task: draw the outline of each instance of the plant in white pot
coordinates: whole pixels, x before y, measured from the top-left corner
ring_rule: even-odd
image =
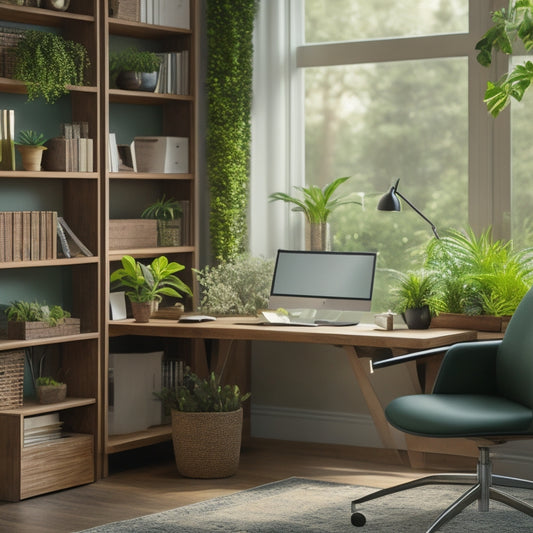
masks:
[[[328,220],[329,217],[334,210],[341,206],[349,204],[357,204],[362,205],[361,202],[346,197],[334,196],[335,191],[345,182],[351,177],[338,177],[330,183],[321,188],[315,185],[311,185],[307,187],[293,187],[304,196],[300,198],[281,192],[272,193],[269,197],[270,201],[283,201],[287,203],[294,204],[293,211],[304,213],[307,222],[306,231],[306,248],[313,250],[327,250],[331,249]]]
[[[163,295],[177,298],[181,298],[184,294],[192,296],[192,292],[188,285],[178,278],[175,274],[183,270],[184,266],[176,262],[169,262],[165,256],[160,256],[154,259],[151,264],[146,265],[136,260],[128,254],[121,258],[122,267],[112,273],[110,278],[111,286],[124,287],[127,295],[132,305],[132,312],[137,322],[148,322],[155,303],[161,301]]]
[[[218,377],[212,372],[208,378],[200,378],[187,367],[184,373],[183,384],[171,389],[164,389],[155,395],[162,401],[165,412],[171,412],[173,444],[177,469],[182,476],[193,478],[219,478],[228,477],[236,473],[239,464],[242,433],[243,413],[242,404],[250,397],[250,393],[242,393],[237,385],[221,385]]]

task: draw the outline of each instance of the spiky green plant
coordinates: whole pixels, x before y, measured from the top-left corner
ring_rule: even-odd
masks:
[[[444,238],[431,240],[426,250],[426,267],[438,273],[439,281],[439,301],[436,305],[436,309],[441,312],[463,313],[473,315],[482,314],[507,315],[512,314],[530,287],[533,281],[533,249],[514,250],[512,241],[492,240],[491,227],[481,233],[478,237],[470,227],[465,232],[450,230]]]
[[[23,130],[19,132],[15,144],[21,145],[34,146],[41,146],[48,140],[44,136],[44,134],[36,132],[32,130]]]
[[[398,282],[398,286],[394,287],[393,291],[397,298],[396,309],[399,313],[403,313],[406,309],[416,309],[421,308],[427,305],[432,313],[434,312],[436,299],[438,282],[434,272],[421,270],[417,271],[410,271],[405,273],[397,272],[396,275]]]
[[[147,207],[141,214],[141,218],[155,219],[160,220],[173,220],[179,218],[183,212],[178,201],[173,198],[166,199],[165,194],[162,197],[152,204]]]
[[[295,205],[292,210],[296,212],[303,212],[309,223],[326,223],[331,213],[340,206],[350,204],[357,204],[362,205],[361,202],[345,197],[333,196],[338,187],[348,180],[351,177],[340,177],[327,184],[323,188],[313,185],[306,187],[293,187],[303,194],[301,198],[281,192],[272,193],[269,197],[270,201],[282,201]]]
[[[6,311],[7,318],[11,321],[38,322],[45,322],[51,326],[56,326],[72,315],[58,305],[51,306],[35,301],[31,302],[20,300],[11,302]]]
[[[160,392],[155,394],[157,398],[161,400],[166,413],[173,409],[186,412],[228,412],[238,410],[246,400],[250,397],[250,393],[242,393],[237,385],[221,385],[218,377],[212,372],[207,379],[199,377],[191,371],[190,367],[186,367],[184,374],[183,383],[174,388],[165,388]]]

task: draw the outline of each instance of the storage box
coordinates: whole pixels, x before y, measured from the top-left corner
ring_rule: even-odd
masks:
[[[188,138],[180,137],[134,137],[134,147],[137,170],[138,172],[155,173],[189,173],[189,142]]]
[[[138,22],[140,21],[140,0],[110,0],[109,5],[109,15],[110,17],[133,21]]]
[[[8,339],[26,340],[68,335],[80,334],[80,319],[76,318],[66,318],[63,323],[56,326],[51,326],[45,322],[8,321]]]
[[[25,355],[24,350],[15,350],[13,351],[6,351],[0,352],[0,409],[11,409],[23,406],[24,359]]]
[[[109,246],[110,250],[136,248],[148,248],[157,247],[157,220],[153,219],[115,219],[109,221]]]

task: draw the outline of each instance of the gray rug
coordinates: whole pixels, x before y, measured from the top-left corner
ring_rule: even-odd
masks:
[[[159,513],[121,522],[117,522],[85,530],[85,533],[207,533],[223,532],[240,533],[332,533],[340,532],[361,533],[422,533],[430,526],[434,519],[468,487],[463,486],[416,488],[366,503],[360,507],[367,519],[366,525],[360,529],[350,525],[351,500],[374,491],[370,488],[296,478],[284,480],[252,489]],[[500,533],[533,531],[533,519],[498,503],[491,502],[490,513],[478,513],[476,502],[440,529],[444,533],[485,533],[493,531]],[[513,494],[533,504],[533,494],[513,488]]]

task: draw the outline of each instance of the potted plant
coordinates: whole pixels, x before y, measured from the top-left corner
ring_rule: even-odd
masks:
[[[151,92],[155,90],[157,83],[157,78],[161,60],[160,57],[153,52],[139,50],[133,47],[131,47],[118,52],[111,54],[109,59],[110,77],[115,79],[115,83],[118,88],[126,90],[137,90]]]
[[[436,300],[437,288],[437,279],[434,273],[422,270],[418,271],[411,271],[404,273],[396,272],[399,284],[394,290],[398,300],[396,306],[397,311],[401,313],[409,329],[425,329],[429,328]]]
[[[68,93],[67,85],[84,85],[85,72],[90,64],[87,49],[80,43],[64,39],[60,34],[32,30],[28,30],[22,37],[13,51],[15,58],[15,70],[14,77],[26,84],[29,102],[41,96],[48,103],[53,103],[62,96]]]
[[[21,300],[10,303],[5,312],[8,320],[8,339],[28,339],[77,334],[80,332],[80,319],[71,317],[70,313],[58,305],[50,306],[35,301],[31,302]]]
[[[136,322],[148,322],[155,302],[161,301],[163,295],[179,298],[184,294],[192,295],[190,288],[174,274],[186,268],[177,262],[169,262],[165,256],[161,256],[154,259],[151,264],[147,265],[137,261],[133,257],[126,255],[121,258],[122,267],[112,273],[110,279],[111,283],[126,288],[126,293],[132,305],[132,311]]]
[[[338,197],[333,195],[340,185],[347,181],[351,177],[338,177],[330,183],[321,188],[317,186],[313,185],[306,187],[293,187],[302,193],[304,197],[300,198],[281,192],[272,193],[269,197],[270,201],[282,201],[295,205],[292,210],[296,212],[300,212],[304,213],[308,224],[306,228],[306,248],[313,250],[328,250],[331,248],[329,234],[328,218],[334,210],[343,205],[352,204],[356,204],[363,205],[359,202],[351,199]]]
[[[43,152],[48,149],[43,145],[47,140],[42,133],[38,133],[31,130],[20,131],[15,142],[22,158],[22,165],[24,170],[31,171],[40,171],[42,162]]]
[[[166,198],[164,194],[160,199],[147,207],[141,214],[141,218],[156,219],[158,226],[158,246],[181,246],[181,222],[182,210],[178,201],[173,198]]]
[[[200,378],[187,367],[184,372],[183,383],[172,389],[164,389],[156,395],[161,401],[166,412],[170,411],[172,418],[172,436],[177,469],[182,476],[194,478],[220,478],[232,476],[238,470],[242,433],[243,412],[242,405],[250,396],[249,392],[243,395],[237,385],[222,385],[213,372],[206,378]]]
[[[252,257],[247,254],[242,254],[231,260],[222,262],[215,266],[206,265],[203,269],[195,271],[201,294],[200,301],[200,308],[203,313],[213,315],[226,316],[230,315],[251,316],[256,315],[258,310],[267,309],[268,305],[274,264],[274,260],[257,257]]]
[[[475,47],[479,52],[477,59],[480,64],[487,67],[492,63],[492,51],[498,50],[508,55],[513,54],[513,46],[520,40],[527,51],[533,49],[533,0],[517,0],[509,2],[509,7],[493,12],[492,16],[493,26],[489,28]],[[533,62],[528,60],[520,64],[517,64],[512,70],[504,75],[496,82],[488,82],[484,100],[490,113],[495,117],[508,105],[511,97],[520,101],[533,80]]]
[[[38,377],[35,382],[36,391],[39,403],[44,404],[56,403],[65,400],[67,391],[67,386],[64,382],[59,382],[50,377],[46,376],[44,377]]]

